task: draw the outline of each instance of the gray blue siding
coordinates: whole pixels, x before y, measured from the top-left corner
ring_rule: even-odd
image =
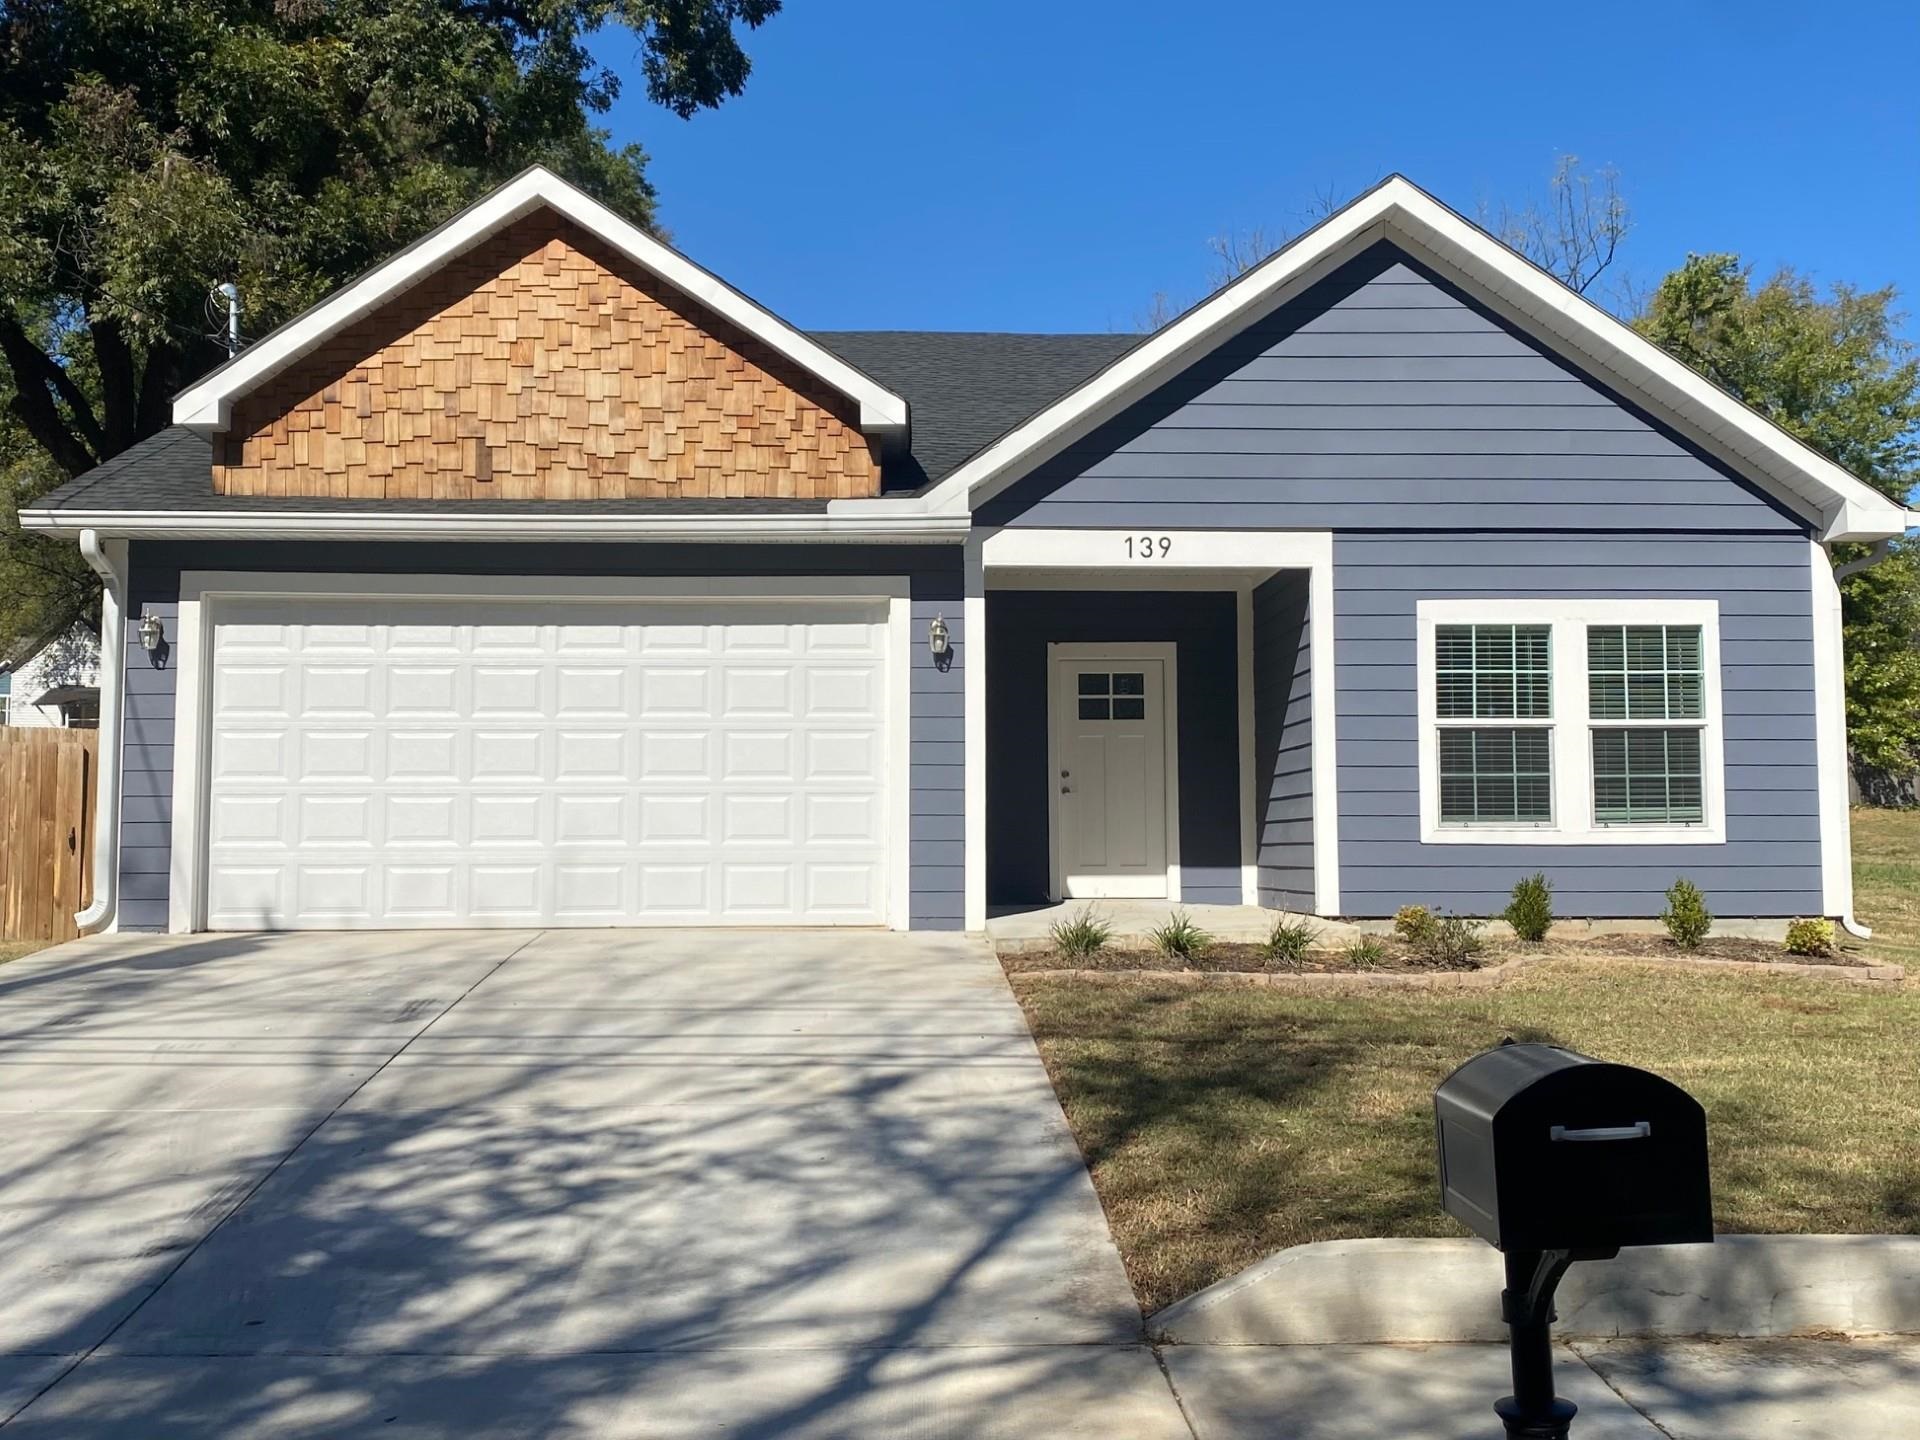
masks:
[[[1736,529],[1786,534],[1803,528],[1769,500],[1599,385],[1507,327],[1391,247],[1382,244],[1226,343],[1154,394],[1049,461],[980,511],[987,524],[1389,530],[1404,528],[1585,531]]]
[[[1520,875],[1543,869],[1555,882],[1557,910],[1570,916],[1644,916],[1659,913],[1665,888],[1682,873],[1706,890],[1713,909],[1728,916],[1817,913],[1822,907],[1808,542],[1800,536],[1619,535],[1510,537],[1469,535],[1381,534],[1336,537],[1335,613],[1340,851],[1343,910],[1378,917],[1409,903],[1441,904],[1466,913],[1495,913]],[[1437,845],[1419,842],[1414,606],[1421,598],[1554,596],[1715,600],[1719,603],[1728,837],[1725,845],[1541,846]]]
[[[1336,724],[1342,907],[1349,915],[1380,916],[1413,901],[1483,914],[1500,909],[1515,878],[1538,868],[1553,876],[1564,915],[1651,916],[1676,874],[1696,879],[1722,915],[1811,913],[1821,907],[1808,527],[1800,517],[1384,244],[1247,330],[982,508],[982,523],[1019,526],[1323,530],[1335,533]],[[1717,599],[1720,603],[1728,823],[1725,845],[1504,847],[1420,843],[1414,606],[1423,597],[1559,596]],[[1277,772],[1294,696],[1280,725],[1278,682],[1263,672],[1255,736],[1267,809],[1262,828],[1262,898],[1299,880],[1295,840],[1310,809]],[[1276,592],[1260,613],[1281,613]]]
[[[988,593],[988,901],[995,905],[1039,902],[1045,898],[1049,881],[1047,644],[1051,643],[1172,642],[1177,646],[1179,832],[1182,898],[1189,903],[1241,903],[1238,778],[1236,596],[1231,592],[994,591]]]
[[[921,929],[962,927],[961,765],[964,638],[960,611],[961,557],[958,547],[637,545],[599,544],[377,544],[140,542],[130,554],[130,615],[154,610],[174,634],[182,569],[333,573],[600,576],[846,575],[910,577],[915,641],[911,688],[910,921]],[[170,664],[156,666],[140,647],[130,624],[126,662],[125,806],[122,831],[120,925],[129,931],[167,928],[176,671]],[[943,613],[955,636],[955,661],[945,672],[934,669],[924,642],[925,624],[936,613]]]
[[[1262,583],[1253,592],[1255,788],[1259,901],[1264,906],[1301,911],[1312,910],[1315,898],[1311,729],[1311,640],[1309,630],[1309,575],[1305,572],[1285,572]]]

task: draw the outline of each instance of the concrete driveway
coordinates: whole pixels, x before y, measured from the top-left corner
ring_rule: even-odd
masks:
[[[64,946],[0,968],[0,1409],[8,1436],[551,1436],[639,1437],[1094,1436],[1176,1440],[1190,1434],[1150,1350],[1097,1201],[1018,1010],[986,948],[962,939],[877,933],[571,932],[107,939]]]

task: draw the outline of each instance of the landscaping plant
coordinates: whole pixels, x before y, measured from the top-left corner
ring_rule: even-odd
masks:
[[[1387,957],[1386,948],[1380,940],[1370,935],[1363,934],[1355,938],[1347,945],[1342,953],[1347,964],[1358,969],[1369,969],[1383,964]]]
[[[1400,908],[1395,915],[1393,925],[1395,935],[1410,945],[1418,947],[1434,925],[1435,917],[1427,907],[1420,905],[1408,905]]]
[[[1069,917],[1054,921],[1049,931],[1052,942],[1062,956],[1074,959],[1084,959],[1092,956],[1105,948],[1112,935],[1112,926],[1097,914],[1090,904]]]
[[[1412,943],[1415,950],[1427,963],[1446,968],[1460,968],[1467,965],[1486,946],[1483,934],[1484,922],[1455,915],[1445,915],[1431,918],[1418,939]]]
[[[1702,893],[1692,882],[1683,877],[1677,879],[1666,893],[1666,906],[1661,918],[1671,938],[1681,949],[1696,950],[1710,932],[1713,918]]]
[[[1193,960],[1205,953],[1213,944],[1213,937],[1195,923],[1184,910],[1175,910],[1166,923],[1152,930],[1150,936],[1153,946],[1162,954],[1184,960]]]
[[[1297,963],[1304,957],[1321,931],[1304,917],[1295,917],[1283,913],[1275,918],[1262,948],[1263,957],[1270,962]]]
[[[1544,940],[1553,924],[1552,897],[1552,882],[1542,873],[1536,873],[1517,882],[1513,888],[1509,903],[1502,915],[1520,940],[1537,943]]]
[[[1833,953],[1836,936],[1833,921],[1822,918],[1795,918],[1788,923],[1785,938],[1785,949],[1790,954],[1819,957],[1829,956]]]

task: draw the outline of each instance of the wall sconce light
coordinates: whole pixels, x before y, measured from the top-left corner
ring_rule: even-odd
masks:
[[[164,628],[162,620],[150,611],[144,613],[138,624],[137,631],[140,642],[144,650],[150,653],[158,651],[164,640]]]
[[[951,650],[949,629],[942,615],[937,615],[929,627],[928,638],[930,652],[937,661],[949,656]]]

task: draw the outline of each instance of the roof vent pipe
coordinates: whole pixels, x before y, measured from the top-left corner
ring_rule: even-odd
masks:
[[[212,302],[218,299],[224,299],[226,312],[225,332],[221,342],[224,346],[230,359],[237,354],[242,345],[240,324],[241,320],[241,298],[237,286],[230,282],[224,282],[216,286],[209,300],[209,309],[215,308]]]

